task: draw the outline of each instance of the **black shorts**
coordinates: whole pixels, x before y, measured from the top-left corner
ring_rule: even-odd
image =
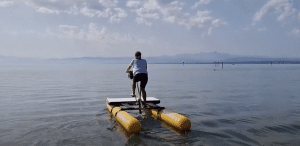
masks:
[[[141,88],[145,88],[148,81],[148,74],[144,73],[138,73],[140,74],[136,74],[133,78],[133,82],[137,82],[141,81],[140,86]]]

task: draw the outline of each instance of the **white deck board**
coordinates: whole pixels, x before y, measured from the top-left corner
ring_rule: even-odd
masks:
[[[135,97],[132,97],[128,98],[107,98],[106,100],[107,104],[115,104],[128,103],[132,103],[136,102],[136,98]],[[156,104],[160,103],[160,100],[154,97],[147,97],[146,100],[147,103],[152,103]]]

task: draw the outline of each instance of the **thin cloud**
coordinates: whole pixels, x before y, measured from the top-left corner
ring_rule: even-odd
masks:
[[[119,8],[115,8],[113,9],[117,12],[115,14],[110,17],[110,22],[113,23],[115,22],[120,23],[123,18],[127,17],[127,14],[123,9]]]
[[[259,32],[266,31],[268,29],[264,27],[265,28],[259,28],[258,30]]]
[[[103,10],[98,10],[90,9],[90,8],[86,6],[82,8],[81,8],[80,12],[84,15],[88,16],[89,17],[108,17],[112,14],[111,9],[107,8]]]
[[[216,27],[224,26],[227,25],[227,22],[225,22],[219,19],[216,19],[212,21],[212,25]]]
[[[126,6],[129,7],[136,7],[140,6],[141,2],[142,1],[127,1]]]
[[[211,35],[212,31],[213,28],[211,26],[208,31],[208,35]]]
[[[148,21],[142,17],[137,17],[135,21],[139,24],[144,24],[148,26],[152,26],[152,23]]]
[[[130,35],[128,34],[122,35],[118,33],[109,33],[108,29],[105,27],[103,27],[99,29],[95,23],[90,23],[88,29],[81,29],[77,26],[65,25],[60,25],[58,28],[59,32],[55,34],[48,29],[45,31],[53,36],[56,36],[57,38],[64,39],[78,39],[84,41],[90,42],[93,41],[97,41],[106,44],[113,44],[123,42],[130,42],[134,40],[134,41],[138,42],[142,42],[143,40],[136,37],[131,34]]]
[[[44,13],[53,13],[57,14],[64,13],[72,14],[76,15],[80,13],[86,16],[91,17],[109,18],[109,22],[114,23],[118,23],[127,16],[127,13],[122,9],[118,7],[117,8],[118,2],[117,0],[101,0],[97,1],[85,0],[75,0],[53,1],[46,1],[32,0],[28,0],[30,1],[26,2],[28,6],[33,7],[37,12]]]
[[[14,52],[9,52],[2,49],[2,54],[7,55],[13,54],[13,56],[41,57],[48,58],[83,57],[87,56],[92,57],[97,57],[101,56],[106,57],[108,56],[113,57],[118,57],[131,56],[133,51],[140,50],[146,52],[153,49],[159,48],[158,45],[155,47],[153,47],[154,43],[153,39],[143,39],[133,34],[127,33],[112,32],[113,29],[109,30],[107,27],[103,26],[99,27],[94,23],[90,23],[86,26],[84,24],[83,27],[75,25],[64,25],[66,24],[59,25],[55,28],[46,28],[44,32],[32,30],[22,31],[14,31],[9,37],[18,38],[22,38],[25,40],[37,40],[31,43],[27,43],[23,41],[20,41],[19,44],[2,42],[6,46],[14,47],[19,45],[27,49],[20,49]],[[27,51],[29,50],[35,50],[33,51]]]
[[[55,14],[64,13],[72,13],[72,11],[77,10],[73,8],[75,8],[79,5],[83,5],[79,2],[75,0],[73,1],[69,0],[59,1],[54,1],[36,0],[27,0],[26,3],[29,6],[35,9],[36,9],[37,12],[46,13],[57,13]]]
[[[158,1],[153,0],[149,0],[149,1],[143,3],[142,7],[135,9],[131,10],[136,13],[137,16],[136,21],[139,24],[147,24],[145,25],[150,26],[153,24],[148,20],[151,19],[158,19],[159,17],[159,13],[157,12],[160,8],[160,7],[157,2]]]
[[[297,9],[293,8],[292,3],[289,2],[289,0],[270,0],[254,15],[253,20],[255,22],[261,21],[266,14],[273,9],[274,9],[276,14],[278,15],[277,20],[282,22],[283,21],[288,17],[294,14],[295,14],[296,10]]]
[[[136,21],[140,24],[145,24],[151,26],[152,22],[149,22],[149,20],[157,19],[161,18],[163,21],[180,25],[184,26],[188,29],[197,28],[202,28],[207,30],[211,35],[211,30],[215,27],[219,27],[227,25],[227,22],[221,21],[223,20],[213,18],[211,15],[211,11],[198,11],[196,15],[194,15],[194,16],[189,13],[184,12],[184,10],[182,6],[183,4],[176,1],[175,1],[168,3],[164,1],[154,0],[149,0],[145,2],[144,2],[142,6],[139,8],[133,10],[131,10],[135,12],[137,16]],[[200,1],[203,3],[210,3],[207,1]]]
[[[54,13],[59,14],[59,11],[57,10],[55,10],[43,7],[40,7],[36,9],[37,12],[44,13]]]
[[[118,2],[117,0],[99,0],[99,4],[100,2],[103,6],[108,7],[113,7],[117,6]]]
[[[159,18],[159,14],[157,13],[152,13],[154,12],[150,13],[152,12],[148,9],[144,7],[140,8],[133,11],[136,12],[137,16],[141,18],[145,18],[158,19]]]
[[[211,15],[211,11],[199,11],[198,10],[197,15],[187,19],[187,21],[182,21],[184,22],[188,22],[183,24],[184,25],[189,29],[194,28],[203,28],[207,29],[213,27],[219,27],[227,25],[227,22],[225,22],[219,19],[214,19]]]
[[[67,38],[75,38],[80,39],[84,38],[84,31],[79,29],[77,26],[61,25],[59,27],[59,31],[63,34],[64,34],[63,36]]]
[[[200,5],[205,5],[209,4],[212,0],[200,0],[194,4],[191,8],[194,9],[198,7]]]
[[[0,8],[3,7],[8,7],[13,5],[14,4],[13,1],[0,1]]]
[[[290,33],[291,36],[300,37],[300,29],[293,29]]]

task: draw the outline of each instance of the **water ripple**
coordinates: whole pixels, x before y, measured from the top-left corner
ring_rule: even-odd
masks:
[[[259,142],[255,141],[255,140],[248,137],[247,136],[237,132],[230,130],[224,130],[224,132],[228,134],[241,140],[247,142],[258,145],[260,145]]]

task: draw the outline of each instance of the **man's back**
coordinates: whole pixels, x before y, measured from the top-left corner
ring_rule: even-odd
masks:
[[[147,61],[144,59],[133,59],[130,64],[132,67],[133,65],[133,74],[135,75],[141,73],[147,73]]]

